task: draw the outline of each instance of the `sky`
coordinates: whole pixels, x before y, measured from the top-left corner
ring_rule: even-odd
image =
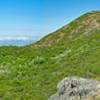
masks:
[[[100,10],[100,0],[43,0],[45,1],[44,4],[44,16],[43,18],[44,22],[43,26],[44,24],[44,34],[47,34],[52,32],[56,30],[69,23],[78,17],[88,12],[95,10]]]
[[[10,39],[10,36],[14,36],[14,37],[19,36],[32,36],[30,35],[34,36],[41,35],[42,30],[43,30],[42,26],[43,20],[43,0],[0,0],[0,37],[2,37],[9,36]]]
[[[54,31],[67,24],[76,18],[85,13],[94,10],[100,10],[100,0],[0,0],[0,37],[11,36],[15,36],[13,37],[20,36],[35,36],[33,37],[37,38],[37,36],[42,37]]]

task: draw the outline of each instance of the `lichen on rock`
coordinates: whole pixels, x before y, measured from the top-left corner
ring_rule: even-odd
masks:
[[[89,100],[87,99],[91,96],[92,98],[92,96],[94,97],[98,95],[99,97],[100,89],[100,81],[95,80],[91,79],[87,79],[78,77],[67,77],[69,78],[64,78],[57,86],[57,93],[56,93],[49,98],[48,100],[82,100],[80,99],[85,100]]]

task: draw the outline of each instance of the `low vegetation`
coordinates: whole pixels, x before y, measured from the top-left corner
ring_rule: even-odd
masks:
[[[59,42],[53,42],[57,40],[56,34],[58,33],[54,32],[54,38],[52,33],[51,35],[48,42],[45,41],[48,36],[39,41],[34,44],[29,45],[31,46],[19,47],[15,47],[11,46],[7,47],[0,47],[0,99],[5,100],[47,100],[49,96],[56,92],[56,86],[59,81],[65,77],[70,76],[79,76],[87,78],[94,78],[100,80],[100,32],[97,27],[94,29],[90,31],[90,29],[92,26],[88,28],[87,24],[88,33],[87,35],[79,35],[83,32],[85,34],[86,31],[81,30],[75,33],[80,33],[73,36],[75,38],[69,39],[64,37],[68,37],[65,33],[67,31],[65,27],[63,31],[64,32],[65,36],[62,38],[60,38]],[[76,24],[72,22],[69,26],[73,28],[76,27]],[[95,12],[96,16],[100,16],[100,12]],[[81,18],[87,18],[86,14]],[[78,19],[79,21],[83,20],[85,20],[80,18]],[[92,33],[93,34],[88,34],[90,33]],[[62,31],[62,29],[61,30],[58,31]]]

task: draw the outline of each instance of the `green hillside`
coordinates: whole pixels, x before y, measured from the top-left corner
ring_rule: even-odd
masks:
[[[63,27],[55,32],[50,34],[39,41],[35,43],[25,47],[0,47],[0,100],[47,100],[52,94],[56,92],[56,86],[59,81],[65,77],[70,76],[79,76],[83,77],[94,78],[100,80],[100,12],[98,11],[94,11],[86,14],[80,17],[66,26]]]
[[[45,47],[49,46],[50,47],[51,45],[51,48],[53,44],[57,45],[57,43],[62,42],[68,42],[68,41],[82,37],[86,35],[92,34],[96,33],[100,31],[100,11],[94,11],[87,13],[81,16],[75,20],[73,21],[69,24],[54,32],[48,35],[36,43],[38,44],[34,46],[37,47]]]

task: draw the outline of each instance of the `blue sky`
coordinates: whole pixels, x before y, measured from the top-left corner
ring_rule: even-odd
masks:
[[[42,32],[43,28],[42,29],[43,17],[43,0],[0,0],[0,36],[5,36],[10,35],[8,36],[12,35],[10,36],[23,35],[25,36],[30,35],[38,35]]]
[[[44,18],[43,16],[44,22],[44,32],[45,34],[48,33],[52,32],[67,24],[76,18],[83,14],[93,10],[100,10],[100,0],[43,0],[45,1],[44,4]]]
[[[0,36],[17,36],[15,35],[22,36],[43,36],[58,29],[59,28],[67,24],[71,21],[78,17],[79,16],[89,11],[96,10],[100,10],[100,0],[0,0]]]

